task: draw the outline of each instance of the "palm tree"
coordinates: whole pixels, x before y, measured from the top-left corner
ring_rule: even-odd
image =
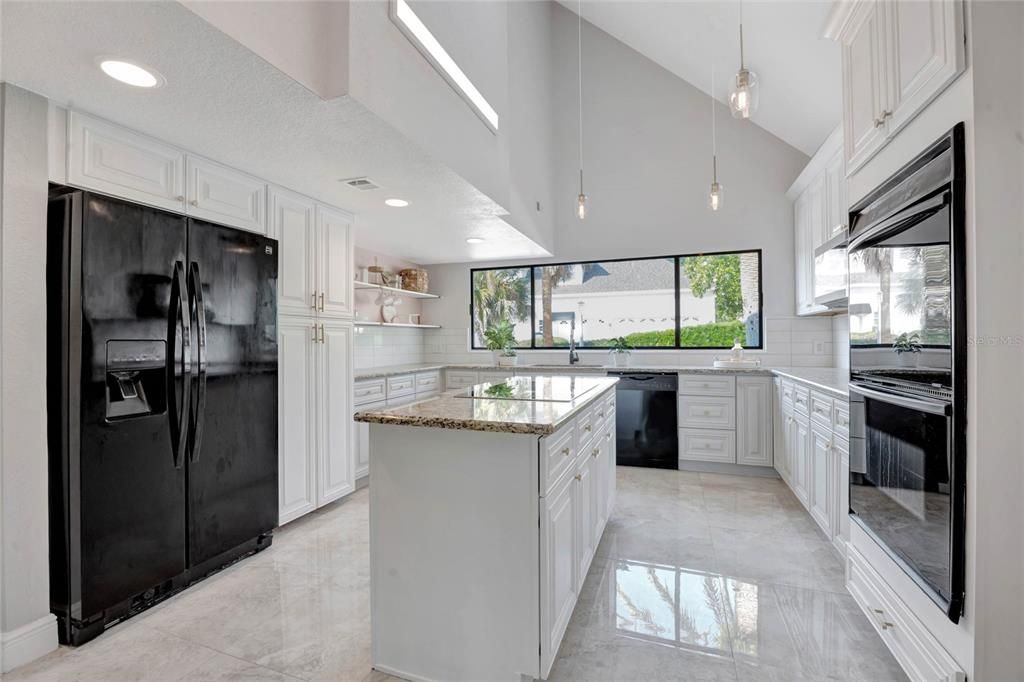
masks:
[[[551,348],[554,344],[552,317],[552,298],[553,290],[560,284],[569,279],[572,273],[572,266],[567,265],[541,267],[542,277],[542,309],[543,329],[542,346]]]
[[[474,326],[478,343],[483,343],[483,332],[498,322],[521,322],[528,318],[530,301],[529,269],[499,269],[478,271],[474,273],[473,300]]]

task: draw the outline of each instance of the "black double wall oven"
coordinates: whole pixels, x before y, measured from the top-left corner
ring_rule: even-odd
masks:
[[[966,366],[964,155],[964,127],[960,123],[852,209],[849,244],[850,388],[851,413],[850,494],[851,518],[872,537],[955,623],[963,613],[965,548]]]

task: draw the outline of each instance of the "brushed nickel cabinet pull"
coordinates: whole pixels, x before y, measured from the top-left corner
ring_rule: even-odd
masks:
[[[315,290],[314,290],[312,294],[312,299],[311,308],[314,310],[318,309],[317,308],[317,304],[316,300],[317,294]]]
[[[577,474],[573,477],[578,481],[581,481],[581,474]]]
[[[319,312],[323,312],[325,308],[325,295],[322,291],[319,294]]]

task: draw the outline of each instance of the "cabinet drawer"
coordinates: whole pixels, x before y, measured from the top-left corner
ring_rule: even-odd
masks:
[[[447,390],[457,389],[472,386],[478,383],[477,373],[470,371],[448,370],[445,373],[445,385]]]
[[[825,427],[831,429],[833,420],[833,401],[830,396],[811,390],[809,398],[809,414],[812,420]]]
[[[415,389],[417,394],[438,392],[440,389],[440,372],[428,372],[426,373],[420,373],[415,375],[416,387]]]
[[[407,405],[417,401],[417,397],[414,393],[401,396],[390,396],[386,402],[386,408],[392,408]]]
[[[836,435],[849,441],[850,431],[850,424],[849,403],[835,399],[834,404],[833,431]]]
[[[414,375],[401,375],[387,378],[387,395],[389,399],[414,394],[416,390],[416,380]]]
[[[574,422],[576,430],[576,442],[578,447],[582,448],[590,441],[597,432],[599,424],[597,417],[597,409],[592,406],[584,410],[575,418]]]
[[[541,468],[540,475],[542,496],[547,495],[566,472],[570,470],[575,461],[576,448],[575,443],[575,424],[569,424],[541,441]]]
[[[734,463],[736,459],[735,433],[730,431],[682,428],[679,431],[679,458],[686,460]]]
[[[604,399],[604,404],[609,416],[615,412],[616,406],[616,394],[615,390],[611,390],[608,394]]]
[[[794,385],[793,394],[793,405],[795,411],[804,415],[809,415],[810,393],[809,389],[806,387],[798,385]]]
[[[794,396],[795,386],[791,381],[783,380],[781,383],[781,397],[785,406],[792,410],[794,405]]]
[[[385,399],[386,395],[384,378],[354,382],[354,405],[360,405],[381,401]]]
[[[679,396],[679,426],[688,428],[727,429],[731,430],[735,428],[735,399],[730,397],[705,397]]]
[[[689,374],[681,373],[679,377],[678,392],[681,395],[708,396],[735,396],[735,377],[730,375],[724,376],[701,374]]]

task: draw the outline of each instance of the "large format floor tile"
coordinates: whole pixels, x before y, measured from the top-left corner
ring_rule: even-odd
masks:
[[[844,588],[842,563],[785,485],[779,480],[620,467],[617,505],[586,579],[550,679],[587,681],[679,680],[712,681],[903,680],[905,676]],[[5,676],[4,680],[116,681],[295,680],[380,681],[394,679],[370,669],[368,495],[365,489],[277,531],[272,548],[227,569],[77,649],[65,648]]]

